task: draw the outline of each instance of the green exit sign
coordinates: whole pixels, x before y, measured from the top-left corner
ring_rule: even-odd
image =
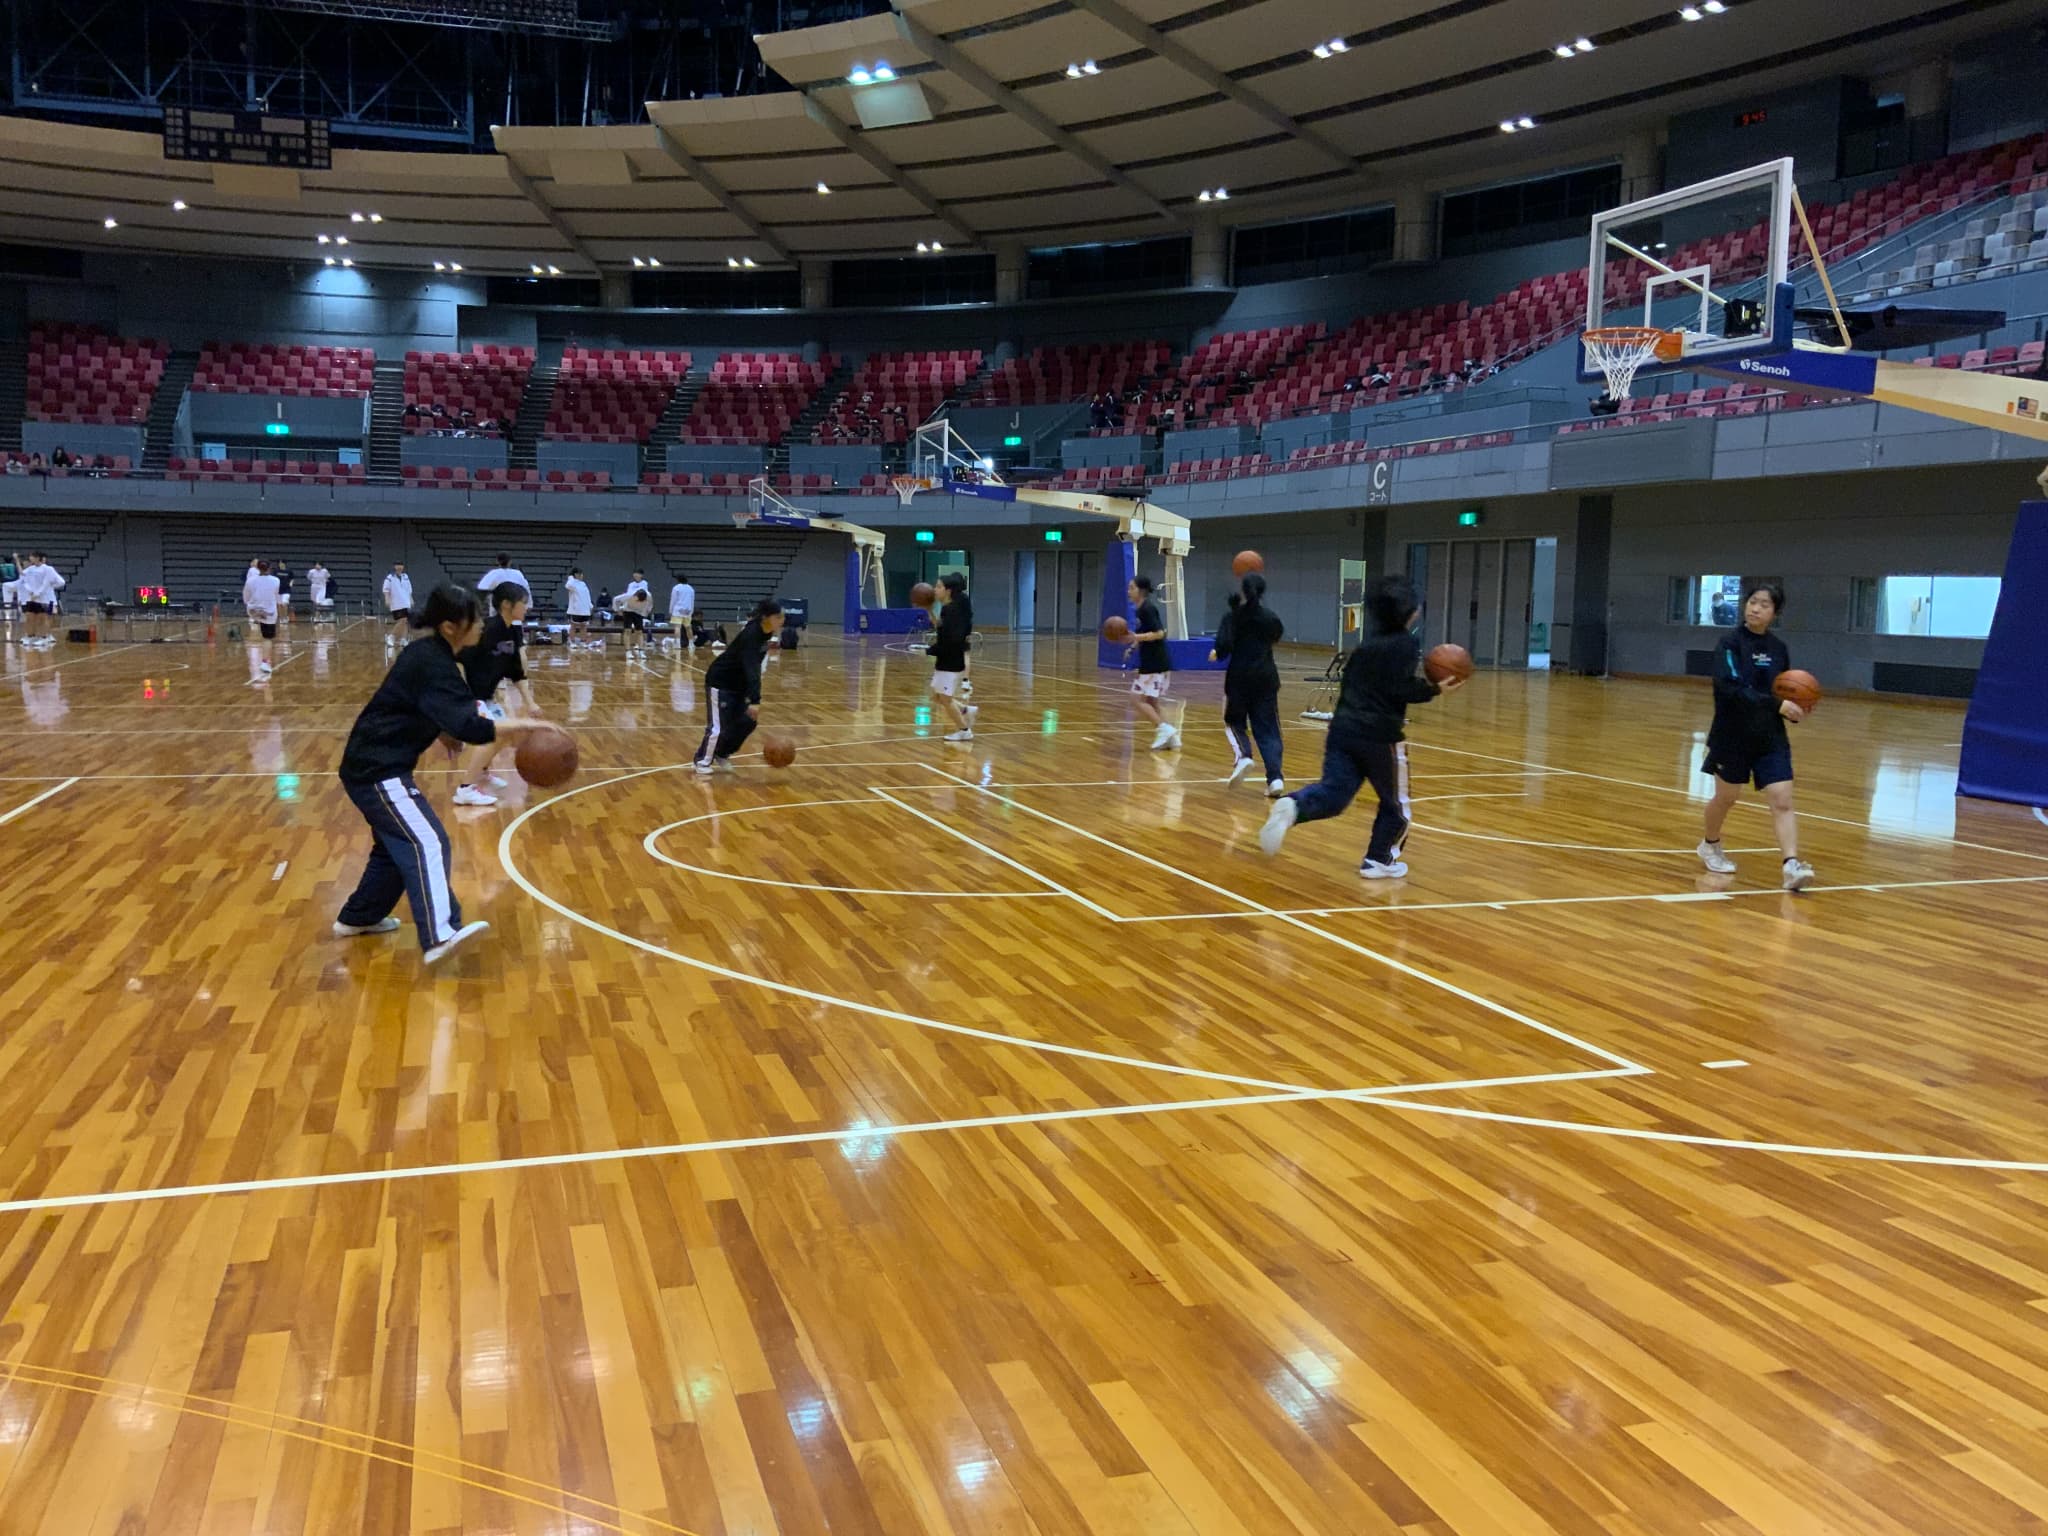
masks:
[[[920,529],[915,532],[914,537],[916,543],[923,544],[931,544],[935,542],[935,533],[931,530]]]
[[[1478,507],[1463,509],[1458,515],[1458,525],[1462,527],[1476,527],[1483,523],[1484,517],[1484,509]]]
[[[1024,446],[1024,438],[1020,435],[1006,435],[1003,440],[1003,446],[1010,448],[1017,448]]]
[[[265,424],[266,435],[273,436],[290,436],[291,426],[285,421],[272,421]]]
[[[1057,544],[1063,542],[1063,531],[1058,529],[1046,529],[1044,533],[1045,542]]]

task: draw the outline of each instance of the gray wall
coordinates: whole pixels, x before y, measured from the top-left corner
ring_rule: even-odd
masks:
[[[1838,173],[1845,82],[1837,76],[1769,94],[1704,108],[1670,119],[1664,184],[1678,187],[1785,156],[1795,159],[1802,184],[1834,179]],[[1767,120],[1747,127],[1737,125],[1738,111],[1762,109]]]
[[[1986,146],[2035,131],[2043,122],[2042,81],[2048,78],[2048,37],[2037,26],[1958,46],[1952,58],[1949,110],[1950,148],[1956,150]]]
[[[2032,494],[2033,465],[2012,463],[1747,482],[1739,489],[1709,484],[1680,484],[1615,492],[1611,578],[1611,668],[1618,672],[1683,673],[1686,650],[1710,648],[1718,631],[1666,622],[1670,577],[1715,574],[1780,577],[1788,599],[1783,631],[1796,664],[1838,687],[1868,689],[1875,660],[1972,667],[1981,660],[1982,642],[1848,633],[1851,580],[1891,574],[2001,574],[2019,501]]]
[[[191,441],[262,441],[266,453],[289,457],[302,439],[326,444],[362,442],[369,429],[369,401],[367,396],[339,398],[258,395],[193,391],[185,398]],[[292,429],[289,435],[270,440],[266,436],[267,424],[282,420]]]

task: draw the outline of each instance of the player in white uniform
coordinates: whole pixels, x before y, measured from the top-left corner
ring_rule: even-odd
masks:
[[[252,632],[250,636],[251,686],[261,686],[269,681],[274,665],[273,648],[277,633],[281,603],[279,578],[272,573],[270,562],[259,560],[253,574],[245,580],[243,598]]]
[[[668,607],[668,619],[672,633],[666,648],[673,649],[679,647],[694,653],[694,614],[696,598],[695,590],[686,577],[679,577],[672,587]]]
[[[650,588],[643,571],[636,569],[625,589],[614,601],[613,607],[620,614],[625,626],[626,654],[644,653],[646,646],[645,622],[652,609],[653,601]]]
[[[593,609],[591,593],[580,569],[573,569],[565,581],[563,588],[566,600],[566,609],[571,631],[570,647],[588,643],[590,621]]]
[[[523,572],[509,565],[509,555],[501,552],[496,557],[496,564],[479,578],[476,590],[480,601],[488,605],[492,594],[499,585],[510,582],[532,590]]]
[[[322,561],[318,560],[306,572],[311,600],[316,610],[329,609],[334,605],[328,595],[331,574]]]
[[[50,565],[41,551],[31,551],[27,563],[22,569],[17,584],[24,615],[25,646],[42,649],[54,648],[57,605],[57,594],[66,584],[65,579]]]
[[[408,635],[410,630],[413,595],[412,583],[403,562],[396,562],[382,584],[382,595],[392,626],[385,639],[386,652],[394,650],[400,640]]]

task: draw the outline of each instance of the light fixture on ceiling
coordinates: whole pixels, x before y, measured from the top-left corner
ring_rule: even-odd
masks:
[[[324,265],[327,267],[333,267],[337,265],[337,259],[331,256],[324,258]]]
[[[347,246],[349,243],[348,237],[336,235],[334,243],[340,246]]]
[[[1596,46],[1589,38],[1581,37],[1572,42],[1556,45],[1553,51],[1560,58],[1569,60],[1583,54],[1595,51]]]
[[[743,269],[753,269],[757,266],[753,258],[744,256],[741,260],[741,265]]]
[[[1502,132],[1512,134],[1517,132],[1530,130],[1538,125],[1532,117],[1524,116],[1517,119],[1503,120],[1499,126]]]
[[[821,180],[816,183],[816,190],[819,195],[830,195],[832,189],[827,183]]]
[[[352,211],[350,215],[350,222],[359,224],[365,222],[365,215],[359,211]]]
[[[849,72],[847,78],[849,83],[856,86],[865,85],[871,83],[874,77],[864,65],[856,62]]]
[[[530,272],[532,276],[537,277],[543,275],[543,271],[542,267],[536,264],[530,264]]]
[[[437,259],[433,264],[434,271],[438,273],[447,271],[446,263]]]
[[[734,269],[739,268],[740,263],[737,257],[727,257],[727,267]]]
[[[454,273],[461,273],[464,269],[460,263],[450,263],[450,271]]]
[[[368,221],[374,225],[383,222],[381,214],[373,211],[368,216]]]
[[[642,258],[638,256],[631,257],[632,266],[636,269],[644,268],[645,264]]]
[[[928,254],[930,250],[930,246],[929,242],[919,241],[916,247],[917,252],[921,254]]]
[[[548,264],[546,270],[548,275],[553,276],[561,276],[561,268],[552,264]]]
[[[1198,194],[1197,201],[1203,203],[1215,201],[1228,201],[1230,195],[1227,188],[1220,187],[1213,189],[1205,189]]]
[[[1582,36],[1576,39],[1572,45],[1575,51],[1582,54],[1594,51],[1596,45],[1588,38]]]
[[[185,200],[180,198],[173,200],[171,206],[173,211],[180,212],[186,211],[188,206]]]
[[[659,269],[662,264],[657,258],[650,257],[647,264],[652,268]]]
[[[1100,74],[1100,67],[1094,59],[1088,59],[1081,62],[1068,64],[1065,71],[1067,78],[1076,79]]]
[[[1681,7],[1679,13],[1682,19],[1688,22],[1694,22],[1702,19],[1704,15],[1719,15],[1724,13],[1727,7],[1723,0],[1702,0],[1699,5],[1688,4]]]
[[[873,80],[878,83],[893,82],[896,78],[896,74],[893,69],[886,61],[878,60],[873,69]]]
[[[326,245],[331,243],[331,237],[325,233],[321,233],[316,236],[316,242],[321,245]]]
[[[931,244],[931,249],[933,253],[942,253],[946,250],[941,242],[933,241]]]
[[[343,268],[352,268],[354,264],[352,259],[348,258],[342,258],[340,263]]]
[[[1348,52],[1348,44],[1341,36],[1317,45],[1311,50],[1317,59],[1325,59]]]
[[[105,229],[112,230],[118,227],[118,221],[114,218],[110,216],[103,219],[103,226]]]

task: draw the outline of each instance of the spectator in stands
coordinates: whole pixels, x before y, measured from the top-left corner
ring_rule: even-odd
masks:
[[[1346,394],[1356,393],[1362,386],[1363,381],[1359,376],[1354,374],[1345,379],[1342,386],[1342,392]]]
[[[12,476],[26,476],[29,472],[29,466],[27,460],[20,455],[10,454],[7,458],[5,466],[5,473]]]
[[[1620,399],[1608,392],[1605,391],[1589,400],[1589,415],[1594,418],[1612,417],[1618,413],[1621,407]]]
[[[424,415],[422,407],[415,402],[407,402],[402,413],[403,425],[408,429],[414,429],[421,425]]]
[[[77,461],[60,442],[54,449],[50,458],[50,468],[68,471]]]
[[[1390,386],[1393,382],[1393,377],[1384,364],[1375,361],[1366,380],[1368,387],[1379,388]]]
[[[48,471],[48,465],[42,453],[38,451],[30,455],[28,466],[30,473],[47,477]]]

